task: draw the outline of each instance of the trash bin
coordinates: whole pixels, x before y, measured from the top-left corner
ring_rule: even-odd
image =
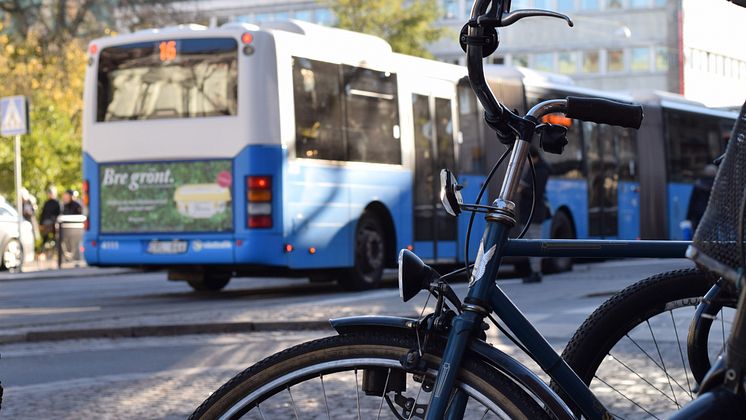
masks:
[[[81,253],[80,249],[82,244],[85,228],[86,216],[82,215],[60,215],[57,220],[58,267],[64,262],[71,262],[81,260]]]

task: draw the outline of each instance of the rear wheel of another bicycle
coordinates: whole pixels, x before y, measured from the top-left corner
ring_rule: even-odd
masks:
[[[736,302],[734,295],[726,288],[714,298],[710,299],[710,310],[701,317],[697,328],[691,329],[696,309],[718,278],[693,268],[662,273],[637,282],[613,296],[592,313],[575,333],[561,355],[612,413],[620,418],[666,418],[695,397],[698,382],[715,359],[720,355],[729,332]]]

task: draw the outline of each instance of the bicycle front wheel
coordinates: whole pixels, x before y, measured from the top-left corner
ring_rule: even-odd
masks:
[[[304,343],[268,357],[234,377],[199,406],[189,419],[243,418],[260,419],[318,418],[397,419],[420,418],[424,415],[440,360],[439,353],[432,355],[433,349],[429,348],[430,355],[426,355],[424,369],[414,372],[404,370],[400,361],[410,350],[418,347],[414,333],[371,332],[338,335]],[[547,418],[546,413],[517,385],[494,369],[467,356],[458,375],[457,389],[469,396],[464,418],[487,419],[526,419]]]
[[[691,353],[687,341],[687,334],[697,306],[716,280],[713,276],[696,269],[687,269],[662,273],[637,282],[613,296],[591,314],[570,340],[562,356],[611,413],[622,418],[666,418],[696,396],[697,381],[722,351],[730,326],[736,302],[727,290],[717,302],[713,302],[712,310],[697,337],[698,352]],[[691,366],[692,359],[697,358],[698,366]]]

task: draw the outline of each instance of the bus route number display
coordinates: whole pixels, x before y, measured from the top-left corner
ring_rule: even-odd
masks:
[[[159,44],[160,60],[163,62],[171,61],[175,59],[177,55],[176,42],[172,40],[168,41],[161,41]]]

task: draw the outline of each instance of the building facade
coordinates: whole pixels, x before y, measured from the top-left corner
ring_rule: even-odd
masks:
[[[611,91],[630,90],[658,90],[679,93],[710,106],[732,106],[742,104],[746,95],[746,50],[739,44],[746,34],[746,10],[725,1],[679,0],[513,0],[512,9],[533,8],[553,10],[569,15],[576,25],[571,29],[562,20],[547,18],[526,19],[500,31],[500,50],[490,61],[568,75],[579,85]],[[297,19],[328,25],[335,24],[335,15],[324,0],[254,0],[249,2],[237,0],[199,0],[180,3],[182,8],[217,23],[232,20],[256,23],[278,20]],[[442,18],[436,23],[449,29],[446,36],[431,46],[430,50],[438,60],[464,64],[464,55],[458,44],[458,32],[468,19],[472,2],[468,0],[441,0]]]

